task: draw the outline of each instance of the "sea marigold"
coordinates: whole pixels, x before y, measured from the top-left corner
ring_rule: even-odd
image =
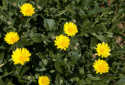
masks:
[[[30,58],[29,58],[31,55],[31,53],[29,52],[30,51],[25,48],[20,49],[22,48],[18,48],[14,51],[13,52],[12,56],[11,54],[12,59],[14,62],[14,64],[19,64],[24,65],[25,62],[30,60]]]
[[[96,55],[101,56],[103,59],[103,57],[107,58],[110,54],[110,50],[111,52],[110,48],[107,43],[103,42],[101,45],[101,43],[97,44],[97,46],[96,51],[97,51]]]
[[[35,13],[34,9],[36,9],[32,6],[33,5],[29,3],[25,3],[19,8],[21,9],[20,12],[25,16],[31,16]]]
[[[19,34],[18,36],[17,32],[10,32],[6,34],[4,40],[5,41],[7,42],[5,43],[11,44],[11,45],[15,43],[19,40]]]
[[[58,48],[66,50],[66,47],[67,49],[70,43],[70,39],[68,37],[61,34],[62,35],[56,36],[55,45],[55,47],[56,45],[58,50]]]
[[[50,79],[46,76],[39,76],[39,77],[38,81],[39,85],[49,85],[50,81]]]
[[[109,66],[107,62],[103,60],[97,59],[99,60],[96,60],[93,66],[96,72],[97,73],[101,73],[99,74],[105,73],[109,71]]]
[[[64,25],[64,32],[69,36],[74,36],[78,31],[77,27],[74,23],[70,22],[68,23],[67,21]]]

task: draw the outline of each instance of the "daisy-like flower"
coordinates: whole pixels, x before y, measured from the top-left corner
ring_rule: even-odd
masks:
[[[7,42],[5,43],[11,44],[11,45],[15,43],[20,39],[18,34],[16,33],[18,32],[10,32],[6,34],[4,40],[5,41]]]
[[[100,73],[100,74],[104,73],[109,72],[109,66],[107,62],[103,60],[98,59],[98,61],[97,59],[93,65],[94,69],[95,69],[96,73]]]
[[[57,45],[57,50],[59,48],[63,50],[63,49],[66,50],[66,47],[67,49],[70,43],[70,39],[68,37],[61,34],[62,35],[56,36],[55,45],[56,47]]]
[[[107,58],[110,54],[110,50],[111,52],[110,48],[107,43],[103,42],[101,45],[101,43],[97,44],[97,46],[96,51],[97,51],[96,55],[101,56],[103,59],[103,57]]]
[[[39,77],[38,81],[39,85],[49,85],[50,81],[50,79],[46,76],[39,76]]]
[[[30,51],[25,48],[20,49],[22,48],[17,48],[14,52],[13,50],[13,54],[11,56],[14,63],[15,64],[19,64],[24,65],[25,62],[30,61],[30,58],[29,58],[31,55],[31,53],[29,52]]]
[[[64,32],[69,36],[74,36],[77,32],[78,34],[78,30],[77,27],[74,23],[70,22],[68,23],[67,21],[64,25]]]
[[[20,12],[25,16],[31,16],[35,13],[34,9],[36,9],[32,6],[33,5],[29,3],[25,3],[19,8],[21,9]]]

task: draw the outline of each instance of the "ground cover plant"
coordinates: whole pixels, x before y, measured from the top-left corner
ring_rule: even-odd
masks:
[[[125,24],[125,4],[124,0],[1,0],[0,3],[0,85],[99,85],[97,84],[104,85],[125,85]]]

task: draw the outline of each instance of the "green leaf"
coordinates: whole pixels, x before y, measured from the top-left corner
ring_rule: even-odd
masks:
[[[115,29],[119,22],[119,21],[120,20],[116,19],[113,24],[111,28],[108,30],[111,32]]]
[[[125,85],[125,76],[121,78],[120,79],[117,83],[119,85]]]
[[[89,7],[89,6],[92,1],[93,0],[83,0],[81,6],[83,7],[87,7],[85,8]]]
[[[91,16],[100,12],[101,10],[101,8],[99,7],[97,7],[93,9],[88,11],[89,16]]]
[[[48,70],[44,67],[37,67],[35,70],[40,72]]]
[[[54,19],[44,19],[44,27],[45,27],[47,31],[56,30],[57,28],[56,23]]]
[[[104,13],[108,12],[110,9],[109,7],[105,8],[101,8],[101,10],[100,11]]]
[[[44,57],[43,53],[39,52],[35,55],[39,55],[37,56],[41,59],[45,58]]]
[[[93,32],[98,32],[102,30],[103,29],[101,25],[97,25],[93,27],[92,26],[90,30],[91,34]]]
[[[10,29],[6,26],[4,26],[3,29],[4,32],[6,32]]]
[[[102,35],[98,35],[95,33],[90,33],[99,40],[103,42],[108,42],[109,40],[110,39]]]
[[[84,68],[84,67],[80,68],[79,69],[80,74],[84,75],[83,74],[85,73]]]
[[[22,37],[19,43],[19,44],[24,46],[33,45],[33,42],[28,38],[23,37],[23,39]]]
[[[62,79],[60,74],[58,73],[56,74],[55,85],[63,85],[62,82],[63,84],[63,79]]]
[[[92,37],[91,40],[90,48],[93,49],[95,48],[97,43],[98,43],[98,40],[97,39]]]
[[[0,85],[5,85],[4,81],[1,79],[0,80]]]
[[[93,34],[91,33],[97,33],[99,32],[104,28],[100,25],[99,25],[91,27],[91,24],[93,23],[87,23],[82,26],[82,29],[80,29],[81,31],[81,35],[87,36],[88,38],[89,35],[87,33]]]
[[[32,41],[36,43],[38,43],[42,42],[42,34],[38,33],[34,33],[32,37],[31,38]]]
[[[61,74],[62,72],[62,68],[61,70],[60,63],[63,61],[56,61],[54,65],[55,65],[56,70],[60,72]]]
[[[31,67],[25,66],[22,70],[20,74],[20,77],[22,77],[30,68]]]
[[[0,52],[0,65],[2,63],[4,59],[4,55],[5,55],[3,51],[1,54]]]
[[[69,54],[71,58],[71,62],[74,66],[76,64],[79,58],[78,52],[72,51],[70,52],[69,53]]]

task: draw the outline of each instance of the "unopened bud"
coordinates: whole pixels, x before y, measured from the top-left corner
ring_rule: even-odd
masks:
[[[31,78],[30,76],[27,77],[29,81]]]
[[[92,58],[95,59],[96,57],[95,53],[94,55],[93,53]]]
[[[41,6],[37,6],[38,9],[41,10]]]
[[[77,41],[76,46],[79,46],[79,43]]]
[[[78,50],[78,47],[76,46],[74,46],[74,50]]]
[[[55,40],[57,38],[53,35],[51,35],[51,39]]]
[[[64,61],[67,61],[67,58],[65,58]]]
[[[9,25],[11,25],[11,22],[9,21],[6,23]]]
[[[12,4],[15,8],[17,6],[16,2],[13,2]]]
[[[77,20],[73,19],[73,23],[76,23],[76,21]]]

